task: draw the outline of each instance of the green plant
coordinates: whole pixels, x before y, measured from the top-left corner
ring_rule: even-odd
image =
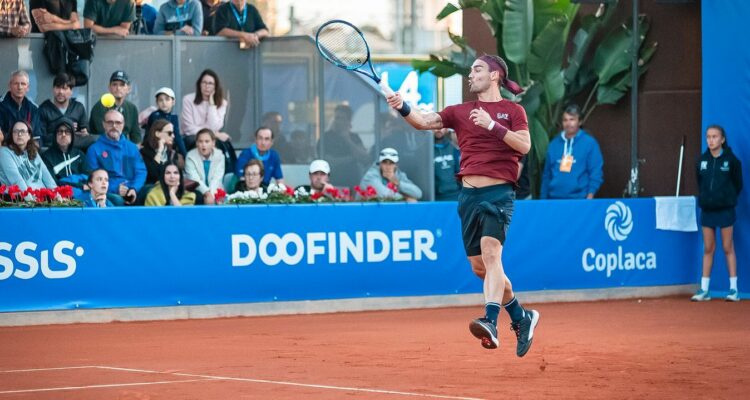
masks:
[[[538,194],[539,172],[543,164],[550,138],[560,132],[560,123],[564,106],[576,100],[583,100],[582,121],[585,122],[598,105],[616,104],[631,88],[631,47],[633,31],[632,23],[612,27],[611,20],[619,2],[600,5],[595,14],[579,15],[579,5],[567,0],[459,0],[458,5],[448,4],[437,16],[438,20],[464,9],[479,9],[497,44],[497,54],[505,59],[509,67],[509,78],[516,80],[526,91],[516,97],[503,89],[503,96],[524,106],[529,120],[532,148],[529,165],[532,176],[532,190]],[[444,53],[430,55],[428,60],[412,60],[413,67],[422,73],[428,71],[440,77],[447,77],[457,74],[468,76],[472,62],[476,59],[477,53],[462,36],[447,32],[454,45]],[[641,15],[637,34],[639,38],[639,75],[645,73],[658,45],[644,42],[650,26],[647,19]],[[603,32],[607,34],[593,47],[594,40]]]

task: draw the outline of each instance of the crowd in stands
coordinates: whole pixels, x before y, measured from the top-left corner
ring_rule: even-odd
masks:
[[[165,86],[154,93],[155,104],[142,110],[127,99],[133,85],[126,71],[118,70],[111,74],[108,89],[115,104],[94,103],[89,114],[82,103],[73,98],[74,79],[63,72],[54,77],[51,97],[38,106],[28,98],[29,76],[24,70],[11,73],[8,90],[0,104],[0,184],[34,188],[72,185],[77,198],[91,206],[216,204],[217,191],[262,191],[272,184],[284,184],[282,164],[310,164],[310,185],[303,185],[310,194],[328,187],[332,169],[342,182],[359,182],[361,187],[371,187],[379,197],[413,202],[422,198],[422,192],[399,166],[399,150],[409,157],[416,141],[407,134],[394,133],[381,139],[381,152],[367,148],[359,135],[352,131],[353,109],[345,104],[336,105],[331,123],[316,143],[304,130],[281,134],[282,114],[268,111],[254,134],[254,144],[237,155],[231,136],[224,128],[230,103],[218,74],[207,68],[197,78],[194,92],[182,97],[180,114],[175,113],[176,100],[174,90]],[[85,0],[82,20],[77,13],[77,0],[30,0],[30,15],[23,0],[4,0],[5,18],[0,21],[0,36],[23,37],[30,32],[90,28],[98,35],[127,36],[131,34],[187,35],[215,35],[238,39],[241,49],[253,48],[270,34],[257,9],[245,0],[169,0],[157,10],[142,0]],[[601,153],[595,138],[581,128],[580,109],[571,105],[562,116],[563,131],[549,143],[541,181],[540,198],[593,198],[603,181]],[[453,131],[442,129],[434,132],[435,200],[456,200],[461,185],[457,179],[460,157]],[[526,157],[520,165],[518,198],[531,198]],[[397,119],[384,115],[385,132]],[[315,154],[326,154],[326,160],[318,160]]]

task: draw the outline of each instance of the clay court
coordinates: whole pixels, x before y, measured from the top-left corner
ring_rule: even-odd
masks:
[[[460,308],[225,319],[17,327],[0,329],[0,399],[126,399],[131,400],[214,399],[340,399],[344,398],[387,399],[424,398],[428,399],[587,398],[617,399],[644,398],[742,398],[748,391],[749,366],[750,302],[728,303],[721,301],[694,304],[682,298],[600,302],[541,304],[534,306],[543,314],[531,352],[523,359],[515,357],[515,339],[509,329],[501,329],[501,349],[488,352],[468,333],[467,324],[480,309]]]

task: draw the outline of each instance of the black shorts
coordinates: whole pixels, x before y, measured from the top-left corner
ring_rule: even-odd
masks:
[[[504,245],[507,231],[510,224],[513,212],[515,195],[513,184],[502,184],[479,188],[471,188],[463,187],[458,196],[458,213],[461,220],[463,242],[467,256],[481,255],[480,240],[484,235],[498,239]]]
[[[701,217],[701,225],[705,227],[716,228],[723,228],[733,226],[736,220],[736,214],[734,206],[729,208],[711,210],[702,210]]]

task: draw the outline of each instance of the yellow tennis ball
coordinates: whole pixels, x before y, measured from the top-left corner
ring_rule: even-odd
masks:
[[[105,93],[107,94],[102,95],[100,100],[102,105],[106,108],[110,108],[114,106],[116,101],[114,96],[110,93]]]

